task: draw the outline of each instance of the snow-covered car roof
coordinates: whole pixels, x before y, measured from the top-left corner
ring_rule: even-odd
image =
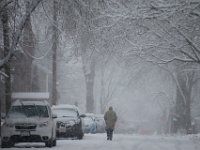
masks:
[[[44,100],[49,99],[50,96],[48,95],[50,95],[49,92],[13,92],[11,96],[13,97],[11,98],[16,100],[19,99],[39,99],[37,100],[43,99]]]
[[[94,119],[90,116],[87,116],[83,118],[84,124],[84,125],[89,124],[94,124],[95,123]]]
[[[91,113],[85,113],[85,117],[91,117],[94,121],[95,119],[95,114]]]
[[[45,106],[50,104],[45,100],[33,100],[29,99],[31,100],[27,99],[29,100],[23,100],[25,99],[21,100],[20,99],[16,100],[16,101],[12,103],[12,106],[27,105],[40,105]]]
[[[104,118],[104,114],[95,114],[95,117],[100,118]]]
[[[92,116],[92,117],[96,115],[92,113],[85,113],[86,116]]]
[[[79,112],[80,112],[78,107],[74,105],[66,104],[60,104],[58,105],[54,105],[53,104],[52,109],[65,109],[63,108],[68,109],[73,109]]]

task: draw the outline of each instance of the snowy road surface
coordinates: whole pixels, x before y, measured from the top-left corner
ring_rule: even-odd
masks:
[[[65,140],[58,140],[57,142],[57,146],[52,148],[45,148],[43,143],[23,143],[17,144],[12,148],[7,148],[10,150],[15,150],[24,149],[22,150],[31,149],[44,149],[69,150],[200,150],[200,136],[198,137],[193,135],[191,136],[148,136],[136,135],[132,135],[114,134],[114,138],[113,141],[107,141],[106,138],[106,134],[86,134],[83,140],[73,140],[69,139]],[[5,150],[7,150],[6,147]]]

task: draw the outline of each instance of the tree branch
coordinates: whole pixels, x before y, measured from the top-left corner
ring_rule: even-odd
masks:
[[[13,2],[15,1],[13,0],[1,0],[0,3],[0,16],[4,10],[4,8],[5,10],[7,6]]]
[[[0,70],[0,75],[1,75],[7,78],[8,77],[9,77],[7,74],[1,71]]]
[[[42,0],[32,0],[32,4],[31,4],[29,9],[23,17],[20,23],[17,28],[16,33],[15,31],[12,43],[10,50],[7,55],[3,60],[0,60],[0,68],[9,60],[12,54],[15,50],[17,46],[23,30],[26,23],[31,14],[36,8],[38,5]]]

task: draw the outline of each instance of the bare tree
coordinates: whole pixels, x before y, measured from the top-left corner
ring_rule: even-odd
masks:
[[[15,60],[13,60],[12,65],[13,70],[12,72],[14,75],[13,84],[12,88],[14,92],[31,92],[32,90],[31,75],[32,77],[32,66],[33,58],[30,56],[33,56],[35,51],[35,40],[33,30],[32,28],[31,17],[29,17],[24,27],[21,40],[19,44],[20,48],[20,51],[17,53],[15,53]],[[28,11],[30,3],[28,2],[27,1],[26,7],[26,11]]]
[[[15,50],[19,43],[20,38],[22,34],[24,28],[26,24],[29,19],[31,14],[42,0],[33,0],[28,7],[29,7],[22,16],[21,20],[17,21],[19,22],[16,26],[15,22],[16,23],[14,20],[14,27],[13,31],[12,28],[8,23],[10,17],[8,14],[9,9],[10,5],[13,5],[14,1],[8,1],[2,0],[0,3],[2,4],[1,7],[0,11],[2,23],[4,28],[4,32],[3,36],[4,42],[4,55],[3,59],[0,60],[0,70],[4,68],[5,70],[6,75],[8,76],[6,79],[5,85],[6,103],[6,111],[8,111],[9,106],[10,108],[11,100],[11,83],[10,64],[11,58],[13,55]],[[9,37],[14,36],[11,38]],[[18,12],[13,12],[16,13]]]
[[[11,43],[10,42],[10,47],[7,55],[1,60],[0,61],[0,69],[2,69],[3,65],[8,62],[8,61],[16,49],[17,45],[18,45],[19,41],[20,38],[25,25],[32,12],[33,12],[42,0],[32,0],[31,4],[30,2],[30,7],[22,17],[15,29],[13,33],[13,37]],[[6,8],[2,9],[5,10],[5,9]]]

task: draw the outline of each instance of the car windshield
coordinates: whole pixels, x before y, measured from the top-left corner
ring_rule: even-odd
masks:
[[[36,116],[47,118],[49,117],[48,110],[46,106],[36,105],[22,105],[18,106],[12,106],[8,114],[8,117],[15,117],[19,118],[24,117],[38,117]]]
[[[66,108],[54,108],[53,111],[56,115],[57,113],[57,117],[77,117],[77,113],[74,109]]]
[[[94,122],[91,117],[86,117],[82,120],[84,120],[84,124],[87,125],[95,123]]]

